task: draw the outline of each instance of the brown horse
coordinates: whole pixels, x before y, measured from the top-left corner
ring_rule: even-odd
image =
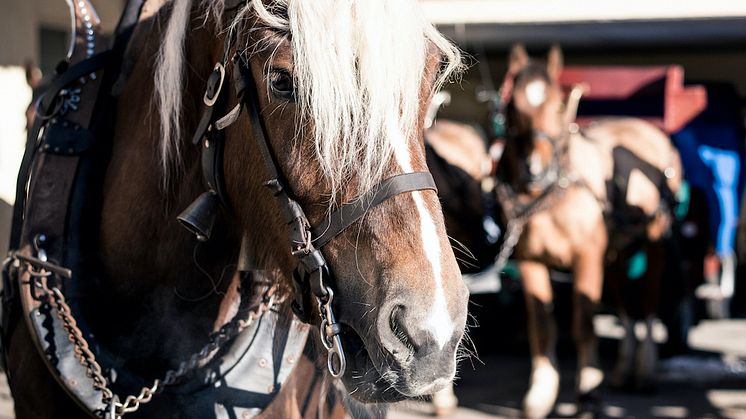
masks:
[[[506,98],[507,136],[505,151],[498,168],[498,196],[509,220],[519,222],[514,232],[520,235],[514,253],[522,278],[528,314],[532,367],[530,386],[524,400],[524,413],[530,417],[543,417],[550,413],[559,390],[559,376],[554,348],[557,334],[552,314],[552,290],[549,277],[549,267],[573,271],[573,311],[572,332],[577,348],[576,391],[581,401],[592,394],[604,379],[598,360],[593,323],[594,309],[601,299],[605,262],[622,259],[631,246],[659,242],[672,223],[668,208],[681,180],[681,168],[677,153],[664,133],[640,119],[616,119],[599,121],[581,132],[573,123],[575,107],[572,101],[564,108],[563,93],[558,81],[562,68],[561,53],[557,47],[551,49],[546,65],[530,59],[520,44],[511,51],[507,82],[502,88]],[[650,301],[644,306],[649,328],[657,302],[657,272],[651,267],[649,285],[641,297]],[[620,352],[619,374],[626,375],[632,354],[623,346]],[[651,332],[641,348],[643,360],[654,359]],[[634,339],[630,319],[621,305],[620,314],[630,339]],[[653,363],[644,363],[641,373],[650,376]],[[577,88],[570,96],[577,98]]]
[[[369,192],[382,180],[403,173],[427,171],[422,135],[424,114],[432,92],[461,64],[458,51],[425,20],[415,0],[347,1],[178,0],[170,2],[148,1],[129,47],[130,65],[121,81],[113,139],[99,139],[112,145],[103,174],[100,210],[89,219],[93,253],[86,271],[93,278],[79,304],[97,344],[96,353],[107,353],[127,375],[152,381],[203,347],[207,336],[235,313],[239,289],[263,289],[262,281],[242,285],[235,266],[243,238],[242,262],[275,283],[279,303],[277,328],[291,328],[292,272],[297,263],[287,240],[290,230],[273,195],[264,184],[270,177],[257,138],[258,121],[239,117],[225,129],[223,176],[226,202],[208,243],[200,245],[176,220],[180,212],[205,190],[199,150],[186,139],[196,130],[206,84],[217,63],[226,63],[234,56],[237,66],[225,66],[226,113],[239,103],[233,92],[240,65],[253,76],[260,115],[274,161],[311,225],[321,225],[333,210]],[[341,328],[341,342],[347,353],[347,369],[340,382],[330,377],[318,333],[311,332],[303,357],[264,414],[268,417],[322,417],[341,412],[330,400],[385,402],[432,393],[452,382],[456,369],[456,356],[465,325],[468,295],[445,232],[440,204],[434,190],[417,190],[390,197],[323,247],[332,277],[328,286],[334,290],[333,309]],[[86,416],[50,376],[19,316],[7,343],[9,380],[18,418],[66,418]],[[132,417],[225,417],[210,400],[207,406],[197,405],[190,392],[165,388]],[[229,395],[235,406],[242,406],[241,392]],[[319,312],[310,317],[318,325]]]

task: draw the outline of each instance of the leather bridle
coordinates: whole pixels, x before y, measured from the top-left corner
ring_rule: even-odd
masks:
[[[248,56],[237,53],[230,59],[236,96],[238,104],[221,118],[216,117],[217,107],[224,106],[227,96],[224,88],[226,60],[216,64],[208,80],[204,98],[205,109],[193,139],[195,144],[201,144],[203,176],[208,189],[205,196],[229,209],[222,169],[224,138],[224,130],[238,120],[245,107],[252,129],[252,134],[257,145],[269,179],[263,183],[271,192],[280,209],[284,221],[290,230],[289,245],[297,263],[293,276],[294,292],[293,311],[302,321],[310,323],[315,298],[321,320],[321,340],[328,353],[328,368],[333,377],[340,377],[345,373],[346,361],[340,338],[341,328],[334,315],[332,304],[334,293],[329,280],[334,276],[322,252],[323,247],[350,227],[372,209],[399,194],[425,190],[437,191],[432,175],[428,172],[417,172],[400,174],[384,180],[368,192],[335,210],[318,226],[312,227],[303,209],[296,199],[281,169],[275,159],[264,119],[261,115],[257,85],[251,70]],[[210,238],[188,226],[201,241]]]

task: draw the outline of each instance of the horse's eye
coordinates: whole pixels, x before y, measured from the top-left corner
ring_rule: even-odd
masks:
[[[281,70],[274,70],[270,72],[269,78],[271,89],[276,96],[286,99],[293,99],[294,95],[294,85],[292,77],[287,71]]]

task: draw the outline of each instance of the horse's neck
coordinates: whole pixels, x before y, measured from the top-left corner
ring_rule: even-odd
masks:
[[[522,165],[524,165],[530,149],[520,144],[524,139],[519,138],[517,139],[511,139],[507,141],[498,169],[498,177],[501,181],[510,185],[516,190],[520,190],[527,185],[522,183],[525,182],[521,175],[523,171]]]
[[[160,122],[153,98],[153,61],[162,37],[156,24],[150,34],[133,36],[133,42],[141,42],[139,58],[120,97],[109,167],[105,176],[101,221],[99,258],[103,269],[102,280],[106,290],[100,322],[122,326],[112,338],[127,340],[148,355],[163,352],[193,350],[188,333],[200,336],[209,332],[220,304],[221,293],[230,282],[231,269],[224,268],[235,261],[239,247],[240,235],[235,227],[227,225],[227,218],[221,216],[210,243],[198,246],[195,238],[178,224],[175,217],[204,190],[198,151],[186,140],[182,145],[182,168],[172,174],[165,188],[159,158]],[[190,132],[200,108],[196,98],[202,95],[194,91],[184,95],[184,133]],[[186,82],[189,89],[196,90],[204,84],[200,79],[210,72],[209,63],[192,61],[187,71]],[[207,30],[191,31],[186,44],[204,45]],[[142,344],[150,339],[163,339],[153,348],[143,348]]]

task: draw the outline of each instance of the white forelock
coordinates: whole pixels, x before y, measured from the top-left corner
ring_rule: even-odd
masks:
[[[275,0],[266,5],[260,0],[249,0],[228,28],[241,31],[245,16],[252,12],[263,25],[286,33],[292,48],[296,94],[302,120],[296,121],[299,127],[313,127],[316,154],[324,175],[332,187],[332,200],[343,185],[352,179],[364,191],[374,186],[382,177],[394,150],[395,142],[410,139],[419,125],[420,88],[429,44],[434,45],[442,52],[446,65],[437,83],[436,88],[461,66],[460,52],[425,19],[417,0]],[[156,73],[156,87],[163,137],[162,160],[165,170],[177,158],[181,139],[180,122],[184,59],[184,35],[189,25],[191,0],[175,1],[159,58]],[[200,0],[207,11],[219,16],[224,9],[224,0]]]

